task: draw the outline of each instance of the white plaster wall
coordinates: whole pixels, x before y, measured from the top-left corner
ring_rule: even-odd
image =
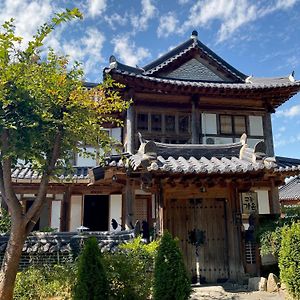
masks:
[[[94,158],[90,157],[85,157],[81,155],[78,152],[76,159],[76,165],[80,167],[85,166],[92,167],[96,166],[96,160]],[[86,147],[86,151],[89,153],[95,153],[95,151],[94,147]]]
[[[114,219],[120,224],[122,223],[122,194],[118,194],[114,195],[110,195],[109,212],[109,221],[110,229],[108,230],[114,231],[114,230],[111,225],[111,220]],[[120,231],[121,229],[121,228],[119,225],[116,231]]]
[[[76,231],[78,227],[82,226],[81,225],[82,207],[82,196],[80,195],[72,195],[71,198],[71,204],[70,223],[70,231]]]
[[[263,136],[263,121],[262,116],[249,116],[250,134],[250,135]]]
[[[217,134],[217,121],[216,114],[202,113],[201,117],[202,121],[202,132],[204,135],[207,134]]]
[[[269,195],[268,190],[258,190],[254,191],[257,193],[258,204],[259,214],[270,214],[269,197]]]
[[[51,213],[51,223],[50,227],[52,228],[56,228],[58,232],[59,230],[60,232],[60,228],[61,210],[61,201],[57,200],[59,201],[54,200],[53,202],[52,200]]]

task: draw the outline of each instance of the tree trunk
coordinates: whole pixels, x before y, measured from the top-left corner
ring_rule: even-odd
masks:
[[[13,300],[13,295],[14,287],[17,271],[18,273],[19,264],[22,252],[22,250],[26,237],[24,230],[25,225],[20,224],[15,224],[11,229],[10,236],[4,258],[2,264],[0,275],[0,300]]]

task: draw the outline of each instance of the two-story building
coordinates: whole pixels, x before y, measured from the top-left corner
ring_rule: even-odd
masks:
[[[111,220],[115,219],[120,225],[117,230],[132,226],[137,221],[146,221],[157,234],[167,230],[177,237],[184,254],[186,264],[195,281],[214,282],[241,278],[245,272],[258,273],[258,259],[253,238],[253,230],[256,226],[257,214],[279,214],[278,186],[282,184],[285,177],[298,173],[300,169],[300,160],[294,160],[292,164],[283,158],[274,157],[271,116],[277,108],[300,90],[300,81],[296,81],[292,75],[278,78],[258,78],[245,75],[230,65],[199,41],[197,32],[193,31],[192,36],[186,41],[143,68],[136,68],[122,64],[112,55],[104,74],[125,85],[124,98],[134,101],[124,116],[125,128],[108,128],[108,133],[124,144],[124,153],[110,156],[106,161],[106,165],[97,167],[94,160],[77,157],[74,177],[62,178],[60,182],[52,182],[49,189],[48,203],[41,216],[39,227],[50,226],[62,231],[75,231],[81,224],[93,231],[112,230]],[[13,177],[16,188],[25,207],[30,205],[40,177],[28,169],[16,168]]]

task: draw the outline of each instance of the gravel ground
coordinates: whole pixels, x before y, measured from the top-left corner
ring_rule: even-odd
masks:
[[[193,300],[283,300],[285,299],[283,291],[279,291],[278,293],[258,292],[257,291],[253,292],[230,289],[227,289],[221,286],[203,286],[197,287],[193,289],[193,292],[191,298]]]

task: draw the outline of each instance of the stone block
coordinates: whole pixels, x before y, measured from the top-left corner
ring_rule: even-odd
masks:
[[[279,287],[279,280],[278,278],[275,274],[271,273],[270,273],[268,277],[267,284],[267,292],[277,292]]]
[[[251,277],[253,278],[249,278],[248,283],[248,290],[255,291],[266,291],[267,287],[267,279],[263,277]]]

